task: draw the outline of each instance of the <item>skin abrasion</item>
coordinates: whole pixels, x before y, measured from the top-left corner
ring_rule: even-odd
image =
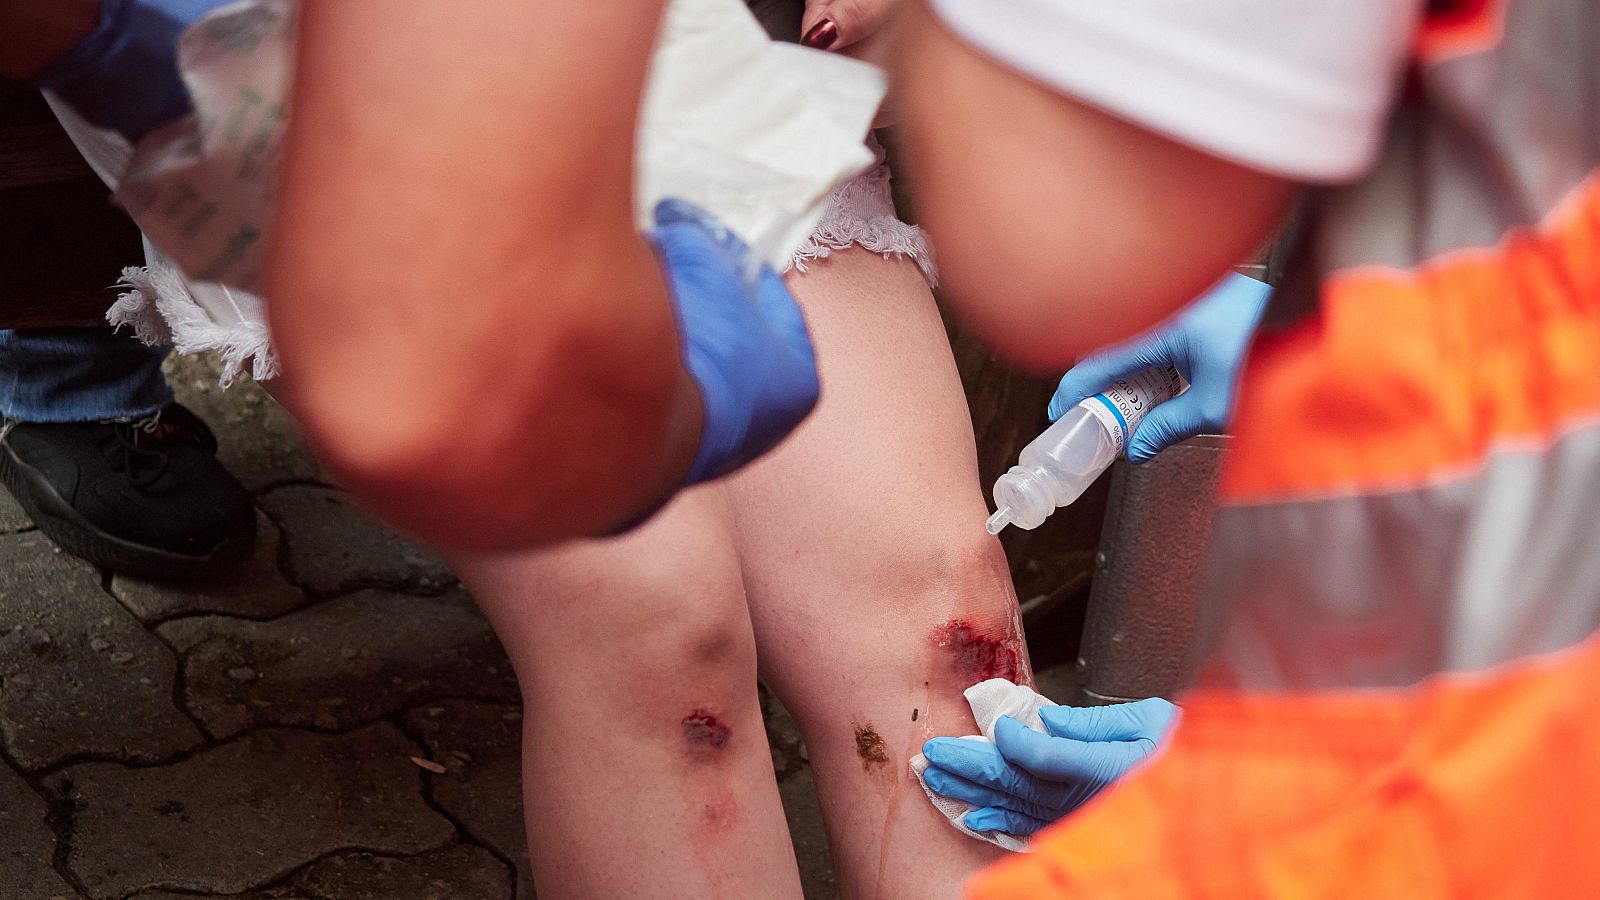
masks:
[[[951,671],[969,685],[994,678],[1004,678],[1017,683],[1027,683],[1028,677],[1025,646],[1020,636],[1010,630],[997,634],[986,632],[962,619],[952,619],[936,626],[932,637],[936,646],[946,651],[950,662]]]
[[[726,725],[722,724],[714,714],[704,709],[697,709],[682,719],[681,728],[686,744],[692,753],[703,754],[720,752],[728,743],[732,733]]]
[[[731,794],[724,792],[701,805],[699,826],[705,833],[719,833],[734,829],[740,820],[740,811],[737,801]]]
[[[870,724],[857,722],[855,726],[855,743],[857,755],[861,758],[865,770],[871,771],[875,766],[880,767],[889,763],[885,741]]]

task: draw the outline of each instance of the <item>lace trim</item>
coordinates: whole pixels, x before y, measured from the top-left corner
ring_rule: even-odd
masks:
[[[121,281],[114,287],[125,288],[107,313],[107,321],[113,328],[130,327],[140,340],[150,345],[169,345],[182,354],[212,351],[219,355],[222,368],[221,387],[229,387],[248,362],[252,376],[257,380],[266,380],[276,376],[279,370],[260,309],[240,309],[241,321],[230,325],[217,322],[195,298],[179,274],[169,266],[159,265],[123,268]],[[230,295],[237,306],[240,298]]]
[[[833,191],[822,217],[810,237],[793,252],[789,267],[801,272],[807,271],[807,263],[855,245],[888,259],[909,258],[915,261],[930,287],[938,286],[937,269],[931,246],[923,229],[900,220],[895,212],[889,188],[890,174],[888,168],[880,165],[851,179]]]
[[[248,363],[255,380],[268,380],[279,373],[260,303],[256,298],[228,294],[240,319],[234,324],[219,323],[195,297],[175,268],[159,262],[149,267],[126,267],[116,288],[126,288],[107,312],[107,321],[115,328],[130,327],[139,339],[149,345],[170,345],[183,354],[211,351],[218,353],[222,364],[221,386],[229,387]],[[938,287],[937,269],[930,243],[922,229],[898,219],[889,190],[890,172],[880,164],[834,189],[821,219],[811,234],[792,254],[788,267],[805,273],[808,263],[856,245],[888,259],[909,258],[915,262],[930,287]]]

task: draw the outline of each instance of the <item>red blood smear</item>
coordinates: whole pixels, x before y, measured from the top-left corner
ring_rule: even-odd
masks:
[[[720,723],[714,714],[699,708],[683,719],[681,725],[684,736],[690,747],[720,750],[728,743],[731,733],[728,727]]]
[[[959,675],[972,679],[973,683],[993,678],[1005,678],[1014,682],[1019,680],[1022,667],[1021,639],[1009,634],[999,637],[986,636],[964,620],[955,619],[943,624],[935,631],[936,644],[952,653],[952,668]]]

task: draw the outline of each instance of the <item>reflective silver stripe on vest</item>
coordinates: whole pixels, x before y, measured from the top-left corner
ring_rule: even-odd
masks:
[[[1405,686],[1440,671],[1472,670],[1572,645],[1600,628],[1600,423],[1587,423],[1546,448],[1506,448],[1489,456],[1484,467],[1429,487],[1390,493],[1226,508],[1220,513],[1206,590],[1204,683],[1262,690]]]

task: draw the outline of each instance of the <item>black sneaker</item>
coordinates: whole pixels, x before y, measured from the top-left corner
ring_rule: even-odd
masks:
[[[45,423],[7,422],[0,432],[0,477],[41,531],[68,552],[114,571],[151,578],[178,578],[203,574],[247,554],[254,540],[256,518],[248,492],[216,459],[216,439],[205,423],[184,407],[173,403],[156,415],[138,422]]]

